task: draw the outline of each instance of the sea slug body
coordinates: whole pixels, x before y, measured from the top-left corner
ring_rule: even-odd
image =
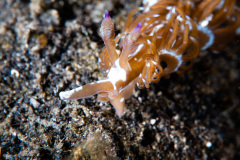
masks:
[[[59,92],[60,99],[64,100],[79,99],[98,94],[98,100],[103,102],[110,101],[114,107],[118,116],[121,117],[124,112],[124,106],[125,100],[129,98],[132,94],[136,83],[138,88],[149,87],[150,83],[159,81],[161,77],[169,76],[173,72],[181,73],[191,67],[193,62],[201,50],[211,49],[216,50],[222,49],[235,38],[236,34],[240,34],[240,11],[233,0],[204,0],[200,1],[188,0],[178,0],[174,1],[160,0],[143,0],[144,6],[135,9],[129,13],[123,32],[115,37],[114,32],[114,24],[107,10],[105,12],[105,16],[101,25],[100,32],[105,45],[99,57],[99,65],[106,69],[107,79],[85,85],[69,91]],[[132,16],[139,12],[138,16],[134,17]]]

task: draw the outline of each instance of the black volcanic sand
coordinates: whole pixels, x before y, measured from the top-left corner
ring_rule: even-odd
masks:
[[[238,40],[229,45],[226,49],[220,52],[206,51],[202,52],[196,60],[191,70],[181,75],[173,74],[168,78],[162,78],[159,83],[153,84],[147,89],[136,89],[132,97],[126,101],[125,113],[122,118],[118,118],[113,107],[108,103],[100,103],[96,101],[96,96],[76,101],[63,101],[59,99],[59,92],[71,89],[105,77],[103,70],[98,64],[98,56],[104,45],[99,33],[102,17],[104,10],[108,9],[115,23],[116,34],[120,32],[124,25],[127,14],[136,7],[141,5],[141,1],[108,0],[104,1],[100,0],[50,0],[22,0],[18,1],[10,0],[0,0],[0,7],[0,133],[0,153],[2,159],[147,159],[240,159],[240,115],[239,99],[240,91],[240,58],[239,54],[240,44]]]

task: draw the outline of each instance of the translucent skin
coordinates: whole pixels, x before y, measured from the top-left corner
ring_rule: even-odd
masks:
[[[201,49],[211,48],[216,49],[220,48],[230,41],[224,39],[221,44],[216,38],[223,37],[227,35],[231,36],[227,39],[232,39],[235,35],[236,31],[240,24],[240,11],[234,7],[235,1],[225,0],[223,3],[219,0],[213,1],[205,0],[198,2],[187,0],[159,0],[149,6],[148,1],[143,8],[138,8],[129,13],[124,30],[124,32],[115,37],[114,32],[114,24],[107,10],[105,12],[105,17],[102,22],[100,30],[102,38],[106,46],[100,55],[100,60],[99,65],[106,69],[107,78],[69,91],[60,92],[60,96],[61,100],[79,99],[98,94],[98,100],[103,102],[110,101],[116,110],[117,115],[120,117],[123,116],[125,99],[129,98],[132,94],[136,83],[138,88],[149,87],[150,83],[159,81],[161,77],[168,76],[173,72],[180,73],[191,67],[192,62],[198,55]],[[134,12],[142,11],[144,12],[133,19]],[[223,18],[219,20],[219,16],[215,13],[221,14]]]

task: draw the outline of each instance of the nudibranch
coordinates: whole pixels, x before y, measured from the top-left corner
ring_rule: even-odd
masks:
[[[121,117],[124,112],[124,108],[125,100],[131,96],[136,83],[139,89],[144,87],[148,88],[150,83],[159,81],[161,77],[167,76],[173,72],[180,73],[189,68],[194,60],[198,55],[200,51],[209,48],[218,49],[227,44],[232,39],[233,39],[240,24],[240,12],[235,5],[235,1],[229,0],[217,0],[213,1],[205,0],[201,1],[183,0],[158,0],[148,1],[144,0],[144,7],[140,7],[130,12],[125,25],[124,31],[115,37],[114,32],[114,24],[107,10],[105,11],[105,15],[101,25],[100,32],[105,45],[99,57],[99,65],[106,69],[106,79],[84,85],[69,91],[59,92],[60,99],[65,100],[80,99],[98,94],[98,101],[105,102],[109,101],[114,107],[118,116]],[[136,12],[142,12],[138,16],[134,16]],[[227,39],[219,39],[229,36]]]

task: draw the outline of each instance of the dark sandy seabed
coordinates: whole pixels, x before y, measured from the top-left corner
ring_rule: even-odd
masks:
[[[104,44],[99,35],[99,30],[104,10],[108,9],[115,23],[116,34],[120,32],[129,11],[141,5],[141,1],[125,0],[78,0],[0,0],[0,7],[0,140],[1,159],[136,159],[240,159],[240,109],[239,105],[240,85],[240,44],[239,39],[228,45],[225,50],[219,52],[203,51],[196,60],[191,70],[181,75],[173,74],[168,78],[162,78],[160,82],[147,89],[136,90],[131,98],[126,101],[125,115],[121,118],[117,117],[113,108],[109,103],[105,104],[96,101],[96,96],[76,101],[61,101],[58,95],[60,91],[68,90],[105,77],[103,70],[98,66],[98,56]]]

